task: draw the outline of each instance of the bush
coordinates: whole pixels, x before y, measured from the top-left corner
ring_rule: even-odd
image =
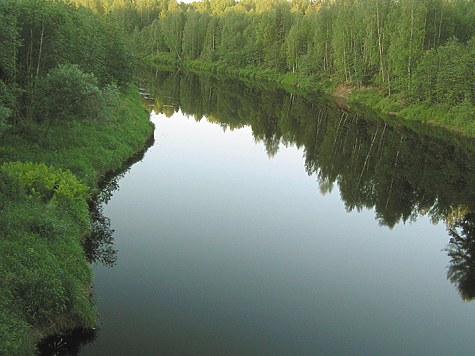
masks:
[[[13,187],[14,191],[26,193],[30,198],[38,198],[46,202],[70,200],[78,200],[85,199],[89,197],[88,193],[89,187],[79,183],[74,175],[68,170],[64,172],[60,169],[55,169],[52,167],[48,167],[43,163],[38,163],[7,162],[1,167],[13,180]]]

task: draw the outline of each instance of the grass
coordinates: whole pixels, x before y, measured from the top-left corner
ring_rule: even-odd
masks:
[[[34,345],[39,339],[65,329],[77,327],[91,328],[97,324],[97,313],[91,301],[91,285],[93,276],[81,243],[90,232],[90,220],[86,194],[73,195],[73,191],[88,191],[89,196],[97,193],[99,180],[106,172],[118,169],[124,161],[142,148],[154,129],[148,114],[140,104],[140,97],[136,88],[131,86],[122,94],[112,119],[106,122],[78,120],[74,117],[55,123],[46,139],[44,133],[47,125],[32,123],[9,128],[3,135],[0,150],[0,166],[6,162],[21,162],[44,163],[35,183],[31,183],[31,175],[40,165],[30,164],[18,165],[24,174],[18,179],[8,168],[0,168],[0,296],[0,355],[33,355],[36,351]],[[69,186],[61,188],[61,184],[66,181]],[[73,173],[75,178],[68,176],[67,170]]]

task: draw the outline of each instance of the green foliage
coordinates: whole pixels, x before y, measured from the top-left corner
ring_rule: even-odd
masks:
[[[88,191],[89,187],[79,183],[74,175],[68,170],[64,172],[60,169],[55,169],[52,167],[48,167],[43,163],[39,163],[6,162],[1,167],[13,180],[13,190],[19,192],[23,192],[31,198],[37,198],[47,202],[85,199],[89,197]]]
[[[119,91],[115,84],[106,85],[101,91],[98,86],[98,81],[92,73],[85,73],[76,65],[60,65],[49,72],[46,78],[45,87],[48,94],[45,99],[45,103],[48,110],[46,115],[49,120],[48,127],[45,134],[46,137],[52,125],[58,118],[63,119],[73,116],[78,119],[84,119],[105,122],[110,122],[114,120],[112,116],[113,110],[117,106]]]
[[[2,135],[4,130],[6,129],[8,120],[12,113],[11,107],[13,103],[13,99],[11,95],[11,90],[6,86],[4,81],[14,74],[15,70],[14,61],[14,56],[15,44],[17,43],[18,31],[15,22],[15,18],[6,4],[0,3],[0,22],[2,25],[2,30],[0,33],[0,138]]]
[[[0,167],[0,266],[0,302],[5,308],[0,310],[0,353],[8,355],[33,355],[32,344],[46,334],[77,326],[94,327],[96,322],[96,311],[90,300],[90,287],[92,274],[80,242],[90,233],[91,225],[87,201],[90,189],[97,187],[98,181],[105,172],[119,168],[125,160],[142,147],[153,128],[144,109],[140,106],[140,99],[136,87],[130,86],[125,94],[119,94],[119,101],[111,111],[114,121],[104,124],[72,117],[59,123],[51,128],[51,140],[42,140],[42,128],[31,124],[29,132],[8,130],[0,144],[0,157],[5,160]],[[45,162],[43,163],[4,162],[5,161],[21,161]]]
[[[132,80],[132,57],[125,48],[124,39],[121,32],[114,23],[108,23],[88,9],[75,7],[72,3],[30,0],[20,1],[6,0],[0,4],[0,22],[4,24],[0,38],[0,81],[8,88],[6,96],[0,85],[0,127],[7,116],[10,123],[19,123],[28,125],[44,116],[48,102],[46,79],[47,74],[62,66],[76,66],[86,73],[92,73],[96,79],[95,85],[102,88],[108,84],[124,85]]]
[[[106,21],[90,10],[69,3],[31,0],[19,1],[7,0],[0,3],[0,113],[0,355],[34,355],[34,343],[46,335],[70,328],[96,326],[97,313],[91,301],[92,272],[85,257],[81,242],[92,230],[87,201],[105,172],[119,168],[124,161],[143,146],[146,139],[152,132],[153,126],[141,105],[136,87],[128,85],[132,77],[132,58],[124,46],[123,34],[113,21]]]
[[[209,17],[208,13],[202,14],[196,11],[186,13],[186,23],[184,27],[182,44],[183,54],[186,58],[190,59],[194,59],[198,58],[202,51],[204,43]]]
[[[4,80],[15,72],[15,46],[18,45],[18,29],[16,25],[16,19],[11,4],[4,2],[0,2],[0,22],[2,25],[2,30],[0,33],[0,67],[2,70],[0,76],[0,80]]]
[[[11,115],[11,110],[7,107],[5,105],[9,98],[9,94],[6,86],[2,80],[0,78],[0,138],[7,127],[7,123],[9,118]]]
[[[124,160],[142,147],[143,143],[153,130],[153,125],[149,122],[147,112],[140,106],[140,99],[135,86],[130,86],[125,93],[119,95],[118,101],[115,107],[111,108],[106,117],[98,120],[86,120],[72,116],[67,120],[60,120],[51,127],[48,139],[44,139],[45,125],[30,125],[29,130],[14,130],[10,128],[4,136],[0,148],[0,156],[6,161],[43,162],[48,166],[69,170],[75,175],[80,182],[95,189],[98,180],[105,172],[119,168]]]
[[[245,46],[244,32],[249,25],[250,18],[242,13],[236,13],[232,12],[222,19],[221,26],[221,36],[218,54],[223,64],[244,67],[246,66],[246,59],[243,53]]]
[[[183,13],[180,9],[176,9],[176,10],[165,17],[162,29],[164,33],[164,37],[166,45],[168,46],[169,52],[173,54],[177,58],[181,58],[182,48],[182,40],[185,22],[185,17]]]
[[[450,127],[459,128],[466,130],[467,134],[472,135],[475,133],[475,108],[471,102],[467,98],[463,102],[458,105],[450,107],[448,115],[450,119]]]
[[[2,280],[0,299],[2,306],[0,333],[2,337],[2,347],[9,351],[4,354],[32,355],[32,342],[43,335],[43,330],[57,331],[61,328],[79,326],[90,327],[94,326],[96,313],[90,302],[86,287],[92,282],[92,275],[79,242],[89,229],[89,220],[88,207],[82,191],[83,198],[58,192],[50,199],[44,199],[51,190],[47,187],[54,175],[60,176],[60,185],[64,185],[63,180],[75,183],[71,173],[66,174],[38,165],[12,163],[3,165],[0,170],[0,248],[2,252],[0,259],[0,280]],[[29,190],[38,197],[24,194]]]
[[[34,354],[34,348],[31,342],[30,335],[30,327],[26,321],[21,318],[21,308],[15,300],[8,288],[1,286],[0,291],[0,354],[5,355],[19,356],[32,355]]]
[[[215,17],[211,17],[208,22],[205,34],[204,46],[201,55],[201,59],[211,62],[215,62],[218,57],[218,52],[221,36],[220,24],[219,18]]]
[[[300,71],[304,74],[310,75],[315,74],[328,74],[332,73],[333,59],[332,60],[333,53],[332,48],[333,36],[332,23],[333,17],[329,7],[328,3],[324,3],[318,12],[311,12],[306,16],[304,17],[304,21],[308,21],[309,32],[307,42],[307,54],[302,55],[300,59],[301,61]]]
[[[46,103],[49,113],[49,121],[48,130],[53,122],[58,118],[63,118],[73,114],[80,119],[89,115],[89,103],[99,96],[100,92],[97,80],[93,74],[83,73],[79,66],[75,65],[61,65],[51,70],[48,74],[46,80],[46,89],[48,94],[46,99]]]
[[[402,0],[322,1],[315,3],[304,1],[294,1],[290,2],[277,0],[236,2],[230,0],[179,4],[162,0],[149,1],[139,0],[133,5],[121,2],[99,7],[109,10],[112,19],[122,15],[118,23],[128,33],[134,32],[134,40],[139,32],[128,30],[135,28],[148,37],[150,32],[142,31],[149,26],[159,27],[165,38],[169,51],[180,59],[182,49],[186,58],[193,59],[199,57],[203,60],[242,67],[250,66],[281,71],[298,71],[304,74],[322,72],[336,76],[339,80],[352,81],[358,85],[377,84],[389,94],[396,89],[400,91],[412,90],[413,76],[423,52],[443,45],[452,37],[456,37],[465,44],[475,33],[471,24],[475,18],[475,7],[471,1],[465,0],[451,2],[443,0]],[[152,54],[156,52],[144,50],[149,46],[145,40],[143,53]],[[152,16],[160,10],[160,20]],[[98,3],[108,4],[110,0],[103,0]],[[124,25],[125,18],[132,22]],[[199,17],[208,19],[200,22]]]
[[[430,114],[434,117],[438,117],[438,121],[442,124],[453,128],[465,130],[467,134],[473,135],[475,124],[474,108],[475,102],[475,87],[472,81],[466,79],[475,76],[475,39],[470,40],[467,44],[463,44],[454,37],[444,45],[426,52],[420,62],[414,74],[412,93],[413,107],[418,101],[428,103],[424,119],[428,120],[432,119]]]
[[[399,12],[397,18],[399,20],[392,38],[390,48],[390,54],[398,84],[401,90],[410,89],[413,73],[417,62],[420,58],[422,54],[425,34],[425,21],[427,9],[424,3],[416,0],[405,0],[400,2],[396,10]]]

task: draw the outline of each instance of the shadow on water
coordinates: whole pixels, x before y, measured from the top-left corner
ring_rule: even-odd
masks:
[[[225,76],[213,76],[199,75],[174,69],[166,71],[155,68],[143,68],[141,89],[148,94],[143,99],[143,105],[151,112],[164,114],[169,117],[179,110],[198,121],[203,119],[221,126],[225,131],[247,126],[251,127],[255,140],[263,142],[270,158],[278,152],[280,145],[293,146],[303,149],[307,175],[315,176],[322,194],[330,193],[336,184],[347,211],[373,209],[378,223],[391,229],[399,223],[414,222],[419,216],[426,216],[435,224],[443,221],[451,238],[446,248],[451,261],[448,267],[447,277],[458,289],[464,300],[472,300],[475,296],[475,261],[472,261],[473,231],[472,217],[475,210],[475,139],[452,133],[443,128],[381,115],[364,106],[352,105],[351,110],[342,111],[333,100],[311,92],[292,92],[260,83],[237,81]]]
[[[147,140],[143,149],[135,154],[125,162],[121,169],[107,174],[101,182],[99,186],[100,192],[94,199],[89,202],[89,208],[91,219],[91,232],[89,237],[83,242],[83,246],[87,260],[92,264],[100,264],[106,267],[113,267],[117,262],[117,251],[114,247],[113,235],[114,231],[111,227],[110,219],[103,214],[103,209],[112,197],[114,192],[119,189],[119,180],[124,177],[132,166],[143,159],[146,152],[154,143],[153,135]],[[77,329],[65,331],[53,336],[47,338],[38,343],[37,347],[40,356],[72,356],[79,355],[81,348],[85,345],[95,341],[100,331],[99,329],[89,329],[77,328]]]
[[[95,340],[97,336],[97,331],[95,330],[78,328],[70,331],[63,332],[45,339],[37,345],[39,356],[48,356],[52,355],[59,356],[75,356],[80,354],[80,351],[83,346]]]

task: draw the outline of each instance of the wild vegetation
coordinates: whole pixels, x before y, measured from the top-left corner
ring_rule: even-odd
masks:
[[[330,91],[342,82],[360,92],[353,100],[366,102],[385,111],[424,121],[437,120],[439,124],[464,130],[469,134],[475,134],[474,117],[475,93],[473,83],[475,42],[474,38],[475,4],[469,0],[319,0],[315,1],[307,0],[205,0],[187,4],[171,0],[137,0],[132,2],[103,0],[75,0],[75,3],[90,7],[107,18],[116,21],[127,35],[129,47],[139,56],[155,56],[158,61],[176,62],[217,71],[230,71],[240,75],[259,76],[303,87],[319,88],[326,82],[325,90]]]
[[[34,343],[44,336],[73,327],[94,327],[97,322],[97,314],[91,299],[92,273],[83,246],[93,227],[90,216],[88,202],[97,192],[98,182],[105,172],[119,168],[126,159],[142,148],[152,129],[147,113],[141,106],[138,91],[131,83],[133,76],[132,58],[123,44],[120,30],[112,24],[106,22],[90,10],[59,2],[26,0],[0,2],[0,129],[0,355],[30,355],[35,353]]]

